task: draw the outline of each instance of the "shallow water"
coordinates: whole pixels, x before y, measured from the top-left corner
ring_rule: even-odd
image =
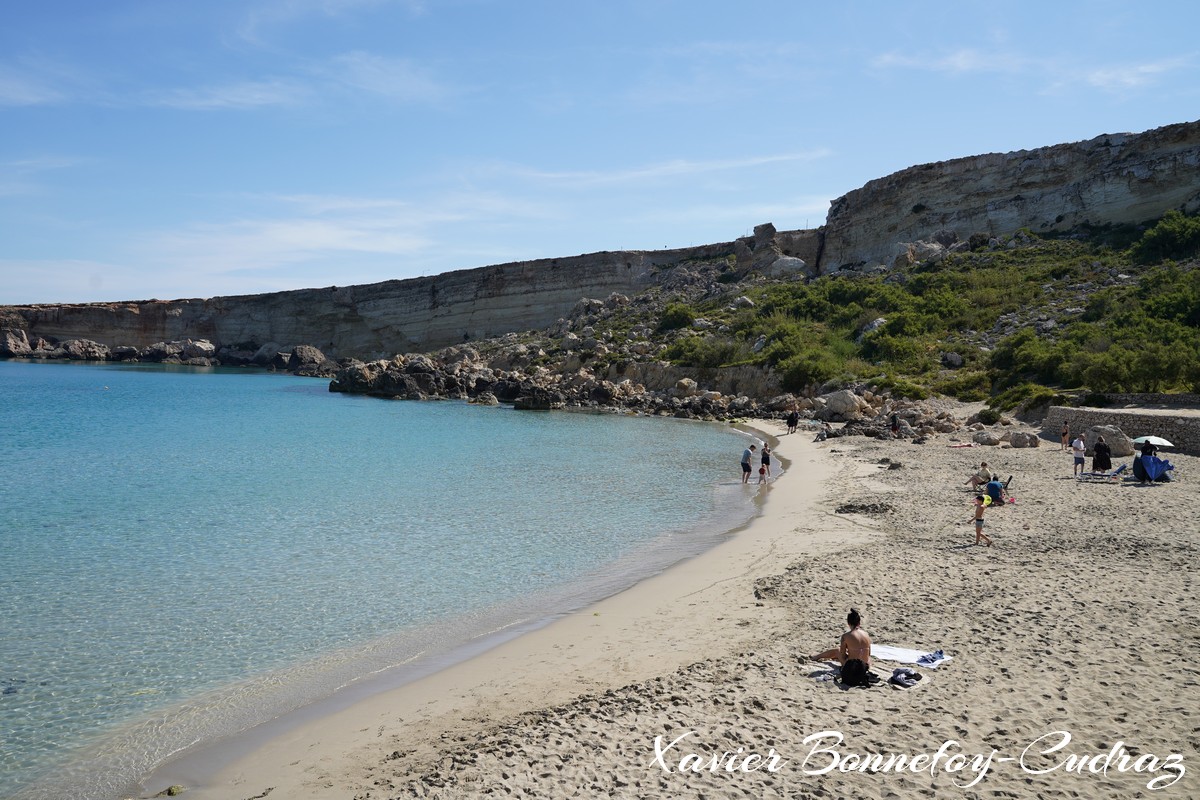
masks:
[[[128,791],[151,766],[188,745],[240,730],[320,697],[366,673],[449,650],[486,631],[576,607],[702,549],[753,512],[736,470],[744,437],[726,426],[613,415],[517,412],[454,402],[414,403],[330,394],[324,381],[249,371],[139,365],[43,364],[0,360],[0,455],[9,480],[0,514],[0,796],[109,798]]]

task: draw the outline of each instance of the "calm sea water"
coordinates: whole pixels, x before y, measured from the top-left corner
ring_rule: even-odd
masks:
[[[576,608],[708,546],[754,512],[736,469],[744,438],[730,427],[612,415],[518,412],[452,402],[414,403],[330,394],[324,381],[245,371],[140,365],[47,364],[0,361],[0,456],[6,483],[0,499],[0,797],[106,799],[137,791],[135,782],[157,763],[193,744],[226,736],[322,697],[362,676],[446,653],[490,631]]]

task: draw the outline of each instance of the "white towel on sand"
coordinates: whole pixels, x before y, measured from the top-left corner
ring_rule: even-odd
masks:
[[[871,643],[871,658],[903,663],[912,664],[934,669],[952,660],[952,657],[947,655],[933,663],[923,663],[918,659],[934,651],[927,651],[902,648]]]

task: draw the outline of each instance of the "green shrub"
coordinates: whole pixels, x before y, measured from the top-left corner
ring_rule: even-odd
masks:
[[[975,402],[985,400],[989,397],[991,388],[991,378],[987,372],[979,371],[964,371],[957,373],[953,378],[936,383],[933,388],[939,392],[956,398],[965,402]]]
[[[678,365],[706,368],[715,368],[745,361],[750,355],[750,350],[744,343],[726,337],[712,336],[703,337],[691,336],[677,340],[663,352],[667,359]]]
[[[992,398],[990,406],[995,409],[1007,411],[1022,405],[1026,407],[1047,404],[1062,404],[1065,400],[1064,396],[1047,387],[1031,383],[1021,383],[1002,392]]]
[[[811,386],[823,383],[837,376],[840,372],[840,365],[830,353],[820,348],[811,348],[791,356],[776,367],[780,375],[782,387],[788,392],[799,393]]]
[[[1200,216],[1186,216],[1175,209],[1166,213],[1156,225],[1147,231],[1131,249],[1131,255],[1137,262],[1145,264],[1153,264],[1169,259],[1180,260],[1200,256]]]
[[[681,303],[670,303],[663,311],[658,328],[661,331],[673,330],[689,326],[695,321],[695,315],[691,308]]]
[[[999,410],[992,408],[985,408],[977,414],[978,421],[986,425],[992,425],[1000,421],[1001,415]]]

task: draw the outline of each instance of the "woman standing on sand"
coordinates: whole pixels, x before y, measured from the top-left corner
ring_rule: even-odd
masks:
[[[765,475],[768,480],[771,476],[771,450],[768,444],[764,444],[761,455],[761,466],[764,471],[765,469]]]
[[[1070,439],[1069,426],[1066,422],[1064,422],[1061,434],[1061,442],[1060,451],[1064,451],[1068,448]]]
[[[1094,447],[1094,451],[1092,467],[1093,472],[1107,472],[1112,468],[1111,459],[1111,448],[1105,441],[1103,436],[1099,436]]]

